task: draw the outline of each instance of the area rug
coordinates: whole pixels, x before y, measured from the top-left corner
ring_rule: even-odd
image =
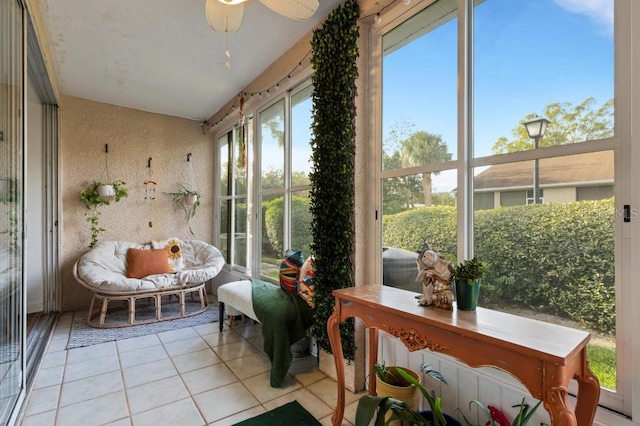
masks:
[[[262,414],[235,424],[234,426],[291,426],[295,425],[304,426],[321,426],[321,423],[312,416],[301,404],[296,401],[291,402]]]
[[[210,304],[207,310],[199,314],[189,317],[146,324],[114,328],[96,328],[88,326],[86,322],[87,311],[75,312],[72,323],[70,337],[67,345],[67,349],[89,346],[97,344],[163,332],[215,322],[219,320],[218,308],[217,304]],[[147,308],[136,308],[136,316],[138,320],[155,317],[155,308],[151,306]],[[126,321],[127,315],[127,310],[120,310],[109,313],[113,321]],[[179,304],[169,304],[162,307],[164,315],[178,314]]]

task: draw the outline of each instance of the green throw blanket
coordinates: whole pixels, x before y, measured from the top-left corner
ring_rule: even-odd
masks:
[[[306,329],[310,327],[312,322],[311,309],[299,296],[286,292],[276,285],[256,279],[252,279],[252,300],[255,313],[262,326],[262,332],[265,352],[271,361],[271,370],[270,383],[272,387],[280,387],[284,381],[292,360],[291,345],[295,343],[306,336]]]

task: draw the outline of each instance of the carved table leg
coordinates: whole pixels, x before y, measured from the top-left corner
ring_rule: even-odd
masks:
[[[552,426],[577,426],[577,423],[575,415],[568,405],[567,397],[568,393],[566,387],[555,387],[549,390],[545,398],[544,404],[550,415]]]
[[[344,371],[343,354],[339,330],[340,319],[338,310],[334,306],[334,311],[327,321],[327,330],[336,368],[338,398],[336,408],[332,417],[332,422],[333,426],[340,426],[344,417],[345,399],[345,386]]]
[[[375,396],[377,391],[376,386],[377,383],[375,377],[374,366],[377,361],[378,343],[379,329],[375,327],[371,327],[369,330],[369,363],[368,367],[369,381],[369,394]]]
[[[596,412],[600,394],[600,387],[598,379],[589,368],[585,357],[583,372],[583,377],[578,378],[578,392],[576,406],[575,410],[577,419],[578,426],[588,425],[592,425]]]

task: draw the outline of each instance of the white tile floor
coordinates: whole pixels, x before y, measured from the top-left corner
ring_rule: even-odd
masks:
[[[25,426],[132,425],[174,426],[207,425],[226,426],[257,415],[296,399],[324,425],[331,425],[331,415],[336,403],[336,383],[319,371],[315,357],[295,358],[282,388],[272,388],[269,384],[270,363],[263,350],[260,324],[236,322],[231,329],[226,322],[223,332],[219,332],[219,324],[215,323],[81,348],[65,350],[74,313],[65,313],[59,320],[29,396],[21,424]],[[359,396],[346,391],[347,405],[343,425],[351,425],[355,416],[355,407]]]

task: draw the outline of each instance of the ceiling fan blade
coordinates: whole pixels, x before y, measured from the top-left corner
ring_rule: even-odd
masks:
[[[275,12],[289,18],[301,21],[305,21],[311,17],[319,7],[319,0],[261,0],[259,1]]]
[[[217,32],[237,32],[243,20],[244,12],[244,4],[242,3],[234,5],[224,4],[217,0],[206,0],[206,15],[208,23],[213,30]]]

